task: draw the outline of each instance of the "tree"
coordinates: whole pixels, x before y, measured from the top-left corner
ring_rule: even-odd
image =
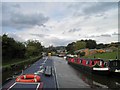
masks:
[[[26,48],[27,52],[26,50],[26,56],[34,56],[41,55],[42,50],[43,52],[43,47],[39,41],[35,40],[36,41],[30,40],[29,39],[26,43]]]
[[[24,58],[25,52],[25,45],[23,43],[17,42],[12,38],[8,37],[5,33],[2,37],[2,54],[3,60],[11,59],[18,58]]]
[[[2,58],[4,59],[8,59],[9,57],[9,59],[15,56],[13,56],[14,54],[13,50],[14,52],[14,48],[15,40],[13,38],[9,38],[8,36],[4,34],[2,37]]]
[[[66,50],[69,52],[67,53],[74,54],[75,46],[75,42],[71,42],[73,43],[69,43],[66,48]]]
[[[86,48],[93,49],[95,49],[97,44],[96,45],[96,41],[94,40],[90,40],[92,39],[88,40],[85,40],[86,44]]]
[[[107,46],[102,43],[98,44],[96,47],[97,49],[101,49],[106,47]]]
[[[24,58],[25,57],[26,49],[25,45],[24,44],[20,42],[16,42],[15,45],[15,49],[14,54],[16,58]]]
[[[75,46],[75,50],[77,50],[81,49],[86,48],[86,42],[82,41],[76,41]]]

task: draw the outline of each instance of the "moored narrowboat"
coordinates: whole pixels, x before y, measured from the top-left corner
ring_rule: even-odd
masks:
[[[120,77],[120,60],[116,60],[118,59],[114,60],[109,60],[108,65],[109,66],[111,75],[119,75]]]
[[[78,58],[74,58],[70,57],[72,58],[68,58],[68,64],[71,64],[79,67],[83,70],[87,72],[90,71],[88,72],[100,74],[106,74],[104,75],[109,74],[109,68],[106,62],[103,61],[105,60],[99,59],[86,59]]]

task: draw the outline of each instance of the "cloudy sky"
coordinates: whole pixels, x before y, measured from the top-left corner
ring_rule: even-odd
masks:
[[[117,42],[118,40],[118,36],[120,35],[118,32],[118,3],[116,2],[2,2],[2,8],[1,5],[2,11],[2,34],[6,33],[7,34],[11,37],[12,37],[16,40],[23,42],[29,39],[38,40],[45,46],[53,45],[55,46],[62,45],[66,45],[71,42],[74,41],[84,39],[91,39],[96,40],[97,43],[104,43]]]

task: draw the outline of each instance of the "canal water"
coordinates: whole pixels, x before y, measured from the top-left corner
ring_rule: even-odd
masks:
[[[103,88],[107,88],[111,90],[115,88],[119,89],[120,87],[120,77],[104,76],[93,74],[91,74],[87,72],[83,71],[76,67],[72,66],[66,63],[68,62],[62,58],[58,57],[52,57],[53,60],[54,58],[54,65],[56,69],[56,72],[58,83],[59,88],[93,88],[98,89]]]

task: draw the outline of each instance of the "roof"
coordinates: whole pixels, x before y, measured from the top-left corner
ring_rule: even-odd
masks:
[[[79,58],[82,59],[87,60],[88,61],[92,61],[90,60],[94,61],[96,60],[105,61],[103,59],[97,58],[91,59]]]
[[[120,59],[110,59],[109,62],[117,62],[115,61],[120,62]]]

